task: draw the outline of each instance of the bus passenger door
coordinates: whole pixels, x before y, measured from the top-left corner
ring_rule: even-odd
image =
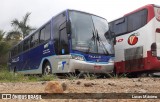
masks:
[[[157,28],[156,31],[156,39],[157,51],[157,57],[159,57],[160,59],[160,28]]]
[[[56,48],[58,49],[54,51],[56,51],[56,55],[59,55],[57,56],[56,57],[56,62],[57,66],[56,64],[57,68],[57,73],[64,73],[68,72],[69,68],[69,61],[70,57],[69,52],[69,47],[68,38],[66,30],[66,27],[62,25],[61,25],[59,29],[59,36],[58,43]]]

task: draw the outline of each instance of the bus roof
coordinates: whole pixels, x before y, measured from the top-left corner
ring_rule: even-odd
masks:
[[[150,10],[151,11],[155,9],[152,7],[160,7],[160,6],[153,4],[149,4],[144,6],[143,6],[135,10],[130,12],[119,18],[114,20],[113,21],[123,18],[124,17],[132,14],[143,9],[145,9],[145,8]],[[150,21],[154,16],[154,12],[150,12],[150,15],[148,15],[148,20],[146,21]],[[111,22],[112,22],[112,21],[111,21]]]
[[[153,6],[154,8],[154,4],[149,4],[144,6],[143,6],[131,12],[124,15],[124,17],[139,11],[145,9],[149,10],[148,11],[148,15],[147,22],[149,22],[154,16],[154,10]]]
[[[97,15],[89,13],[82,11],[70,9],[65,9],[67,10],[64,10],[54,16],[48,21],[37,29],[36,30],[32,32],[21,41],[19,42],[11,48],[11,50],[19,44],[21,43],[25,40],[31,36],[36,32],[39,30],[48,23],[55,17],[60,14],[64,12],[73,11],[81,12],[84,13],[96,16],[102,18],[106,20],[106,19]]]
[[[135,10],[124,15],[125,16],[127,16],[131,14],[141,10],[145,8],[148,8],[153,7],[153,4],[150,4],[143,6]]]
[[[100,16],[90,13],[78,10],[67,9],[69,10],[67,11],[75,11],[87,14],[99,17],[106,20],[107,19]]]

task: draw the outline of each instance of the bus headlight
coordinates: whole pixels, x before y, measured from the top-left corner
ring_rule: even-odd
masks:
[[[110,63],[114,63],[115,59],[114,58],[110,58],[108,62]]]
[[[72,57],[72,59],[83,61],[85,60],[83,56],[77,55],[71,55]]]

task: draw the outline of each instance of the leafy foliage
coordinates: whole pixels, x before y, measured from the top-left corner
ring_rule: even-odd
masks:
[[[21,31],[20,33],[17,29],[17,32],[16,30],[12,30],[10,31],[9,31],[7,36],[6,37],[7,40],[20,40],[22,37]]]
[[[3,30],[0,30],[0,65],[3,64],[5,64],[7,62],[8,58],[8,52],[10,48],[10,44],[9,46],[8,42],[6,42],[4,37],[5,33]]]
[[[11,21],[11,26],[14,28],[6,34],[7,33],[2,30],[0,30],[0,65],[6,65],[8,60],[9,51],[11,48],[13,46],[18,43],[21,39],[28,35],[29,35],[30,32],[36,29],[34,28],[29,25],[28,26],[29,17],[31,13],[26,13],[22,20],[14,19]]]
[[[2,41],[5,33],[3,30],[0,30],[0,41]]]
[[[28,36],[30,32],[36,29],[34,28],[29,25],[28,26],[29,17],[31,13],[27,12],[29,13],[26,13],[26,14],[23,18],[22,20],[15,19],[11,21],[11,25],[13,28],[13,30],[9,31],[7,37],[7,39],[17,39],[18,40],[23,38],[27,36],[27,34]]]

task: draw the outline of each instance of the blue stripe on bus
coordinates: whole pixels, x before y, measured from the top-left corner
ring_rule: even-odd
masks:
[[[41,63],[40,63],[38,68],[36,69],[32,69],[20,71],[17,72],[21,72],[26,71],[36,70],[40,69],[40,66],[42,66],[43,61],[47,59],[48,61],[48,57],[49,58],[57,55],[53,55],[51,56],[50,56],[42,58]],[[51,64],[50,61],[49,63]]]

